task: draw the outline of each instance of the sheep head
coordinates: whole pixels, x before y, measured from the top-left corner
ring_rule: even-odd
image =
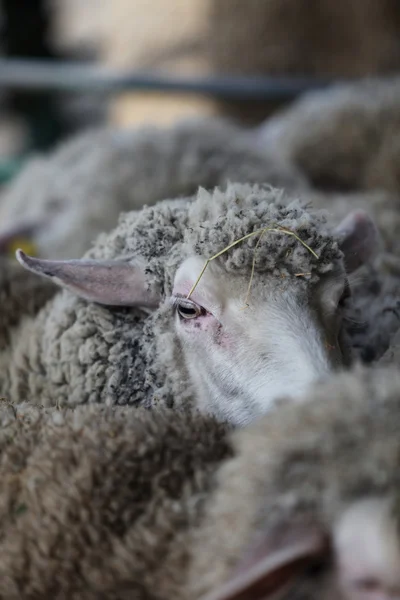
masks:
[[[360,211],[349,216],[333,235],[324,231],[323,221],[313,217],[296,202],[286,206],[276,201],[280,197],[276,190],[261,191],[257,186],[230,186],[226,193],[216,190],[212,196],[201,190],[197,200],[187,204],[187,221],[182,225],[176,222],[174,228],[182,227],[179,241],[158,257],[156,252],[118,260],[88,259],[69,261],[54,261],[35,259],[18,252],[16,257],[24,267],[53,280],[81,298],[104,305],[138,307],[151,311],[160,306],[170,311],[170,324],[180,348],[181,356],[200,408],[236,424],[243,424],[269,410],[275,399],[284,394],[301,395],[307,386],[348,361],[342,338],[344,309],[349,291],[348,274],[369,259],[376,249],[378,236],[371,219]],[[199,280],[204,260],[244,233],[255,232],[264,222],[277,224],[273,231],[266,230],[262,240],[255,235],[213,260]],[[145,240],[146,232],[137,230],[136,235]]]

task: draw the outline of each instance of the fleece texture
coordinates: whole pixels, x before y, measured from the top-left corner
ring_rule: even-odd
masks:
[[[35,319],[26,319],[13,334],[10,345],[0,356],[0,392],[14,402],[23,401],[27,393],[37,395],[44,404],[71,405],[82,402],[98,402],[152,406],[160,402],[169,406],[189,403],[193,395],[178,339],[175,334],[170,296],[176,270],[184,259],[192,255],[199,255],[206,259],[244,235],[270,225],[286,227],[293,231],[318,254],[318,260],[297,240],[283,232],[266,234],[258,249],[255,264],[255,277],[265,273],[280,276],[281,286],[316,286],[321,274],[328,272],[342,256],[337,242],[330,233],[324,216],[304,209],[299,201],[268,186],[232,185],[223,190],[217,188],[211,193],[201,190],[194,201],[175,200],[124,215],[116,229],[108,235],[101,235],[94,246],[87,254],[88,258],[133,260],[140,255],[146,262],[149,284],[159,287],[164,300],[156,311],[149,316],[138,309],[110,309],[75,298],[68,292],[60,292],[41,311]],[[220,257],[218,267],[230,273],[251,274],[256,238],[251,238]],[[293,277],[297,273],[311,273],[304,277]]]
[[[352,285],[352,307],[347,316],[346,330],[351,342],[354,353],[365,363],[373,363],[381,358],[392,344],[392,338],[400,328],[400,259],[391,255],[382,255],[370,264],[359,270]]]
[[[258,420],[255,424],[233,434],[235,455],[221,466],[218,472],[216,492],[205,507],[206,520],[194,534],[193,546],[195,550],[190,569],[189,585],[191,597],[195,598],[226,581],[231,571],[248,550],[257,545],[269,533],[290,531],[290,523],[299,523],[310,527],[315,526],[329,535],[334,521],[348,503],[373,495],[392,496],[398,500],[400,480],[400,374],[396,369],[359,369],[334,377],[327,383],[314,386],[303,403],[295,404],[286,400],[269,415]],[[290,589],[284,598],[321,598],[321,578],[327,573],[323,572],[313,574],[311,593],[305,596]],[[301,588],[301,578],[295,582]]]
[[[362,190],[382,189],[397,194],[400,190],[400,173],[398,159],[400,144],[400,77],[394,77],[389,79],[377,78],[349,84],[337,84],[326,90],[307,93],[290,107],[266,122],[260,129],[259,146],[270,150],[274,148],[283,158],[298,167],[317,188],[353,191]]]
[[[354,353],[359,355],[363,362],[371,362],[379,359],[388,348],[392,337],[399,328],[400,324],[400,239],[398,233],[400,226],[400,208],[398,196],[382,191],[350,193],[334,193],[313,191],[299,194],[300,198],[315,209],[324,210],[328,221],[337,226],[350,212],[361,209],[366,210],[372,217],[378,229],[381,239],[381,250],[373,260],[350,277],[352,296],[352,312],[348,314],[347,330],[351,339]]]
[[[17,327],[23,318],[27,316],[34,317],[46,303],[50,299],[57,293],[59,288],[49,280],[41,279],[29,272],[22,272],[17,262],[6,258],[0,258],[0,349],[3,350],[9,345],[11,332],[13,328]]]
[[[266,417],[236,432],[208,417],[183,411],[112,408],[97,405],[66,409],[44,408],[31,402],[18,405],[0,402],[0,475],[2,483],[0,498],[0,597],[10,600],[58,599],[85,600],[194,600],[222,584],[239,561],[271,531],[283,531],[293,522],[321,528],[329,536],[335,519],[349,502],[374,494],[398,496],[400,481],[400,373],[389,369],[356,369],[317,386],[297,405],[285,399]],[[296,595],[289,594],[283,598],[321,598],[323,578],[331,566],[327,561],[322,570],[297,580]]]
[[[129,600],[156,600],[178,598],[189,555],[189,546],[179,542],[187,530],[199,523],[205,498],[213,487],[213,474],[222,460],[232,454],[225,426],[207,417],[161,410],[154,414],[146,410],[112,409],[98,406],[80,407],[75,410],[44,409],[32,403],[15,406],[2,402],[0,406],[0,475],[2,483],[0,497],[0,597],[9,600]]]
[[[379,231],[382,241],[382,251],[395,255],[400,257],[400,240],[398,234],[400,226],[400,196],[395,193],[391,193],[383,190],[363,191],[344,193],[311,190],[306,192],[300,191],[298,196],[308,203],[315,209],[325,210],[329,219],[332,224],[337,224],[351,212],[358,209],[366,210],[372,217]]]
[[[257,151],[251,140],[246,140],[240,129],[222,120],[196,119],[179,122],[173,127],[165,129],[147,126],[135,128],[131,130],[99,129],[76,135],[47,156],[32,159],[3,195],[0,205],[0,233],[20,226],[33,227],[33,238],[40,256],[52,258],[80,258],[100,232],[111,230],[117,223],[120,212],[142,208],[165,198],[175,198],[195,194],[199,186],[209,188],[226,184],[229,180],[247,183],[268,183],[275,186],[300,189],[306,187],[305,178],[299,174],[297,169],[268,153]]]

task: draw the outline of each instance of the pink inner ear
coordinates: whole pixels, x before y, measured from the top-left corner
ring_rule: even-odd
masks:
[[[126,262],[116,261],[100,261],[82,260],[53,261],[29,257],[19,249],[16,253],[17,259],[23,267],[39,275],[49,278],[62,287],[87,300],[110,306],[137,306],[153,308],[157,307],[160,301],[159,291],[149,291],[149,287],[143,267]]]

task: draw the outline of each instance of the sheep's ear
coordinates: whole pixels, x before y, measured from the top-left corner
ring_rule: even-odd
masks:
[[[259,542],[253,547],[248,552],[229,581],[218,589],[203,597],[202,600],[267,600],[272,597],[276,598],[280,592],[284,593],[294,581],[312,565],[321,563],[327,556],[329,549],[326,536],[317,528],[295,525],[288,525],[276,535],[276,532],[271,532],[263,536]]]
[[[23,267],[41,276],[49,278],[55,283],[84,299],[108,306],[139,306],[149,308],[156,308],[161,300],[158,294],[149,291],[143,266],[117,261],[71,260],[54,261],[29,257],[21,250],[17,250],[16,258]]]
[[[381,237],[373,220],[364,210],[358,210],[351,213],[339,224],[335,230],[335,235],[339,241],[340,247],[344,254],[345,258],[346,272],[351,273],[373,258],[379,250],[381,246]]]

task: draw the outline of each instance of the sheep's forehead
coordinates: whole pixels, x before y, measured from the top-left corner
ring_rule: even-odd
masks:
[[[187,296],[190,292],[190,298],[195,302],[217,316],[224,312],[226,319],[229,314],[231,318],[239,317],[239,322],[243,323],[250,320],[250,325],[254,320],[254,310],[266,311],[264,325],[268,322],[273,314],[276,323],[278,323],[281,312],[293,314],[298,310],[299,305],[303,308],[306,302],[305,297],[306,289],[309,284],[299,278],[288,278],[284,281],[279,277],[264,273],[257,273],[251,278],[250,273],[242,274],[231,274],[226,272],[224,267],[212,262],[199,278],[206,261],[196,255],[187,259],[181,264],[176,273],[172,293],[176,296]],[[263,336],[262,330],[257,327],[257,332]],[[246,305],[249,310],[243,311]],[[284,328],[280,331],[283,335]]]
[[[282,272],[294,275],[299,272],[324,273],[332,268],[332,264],[342,256],[337,243],[327,232],[322,215],[313,214],[304,209],[297,200],[290,201],[277,190],[242,186],[230,186],[223,194],[219,189],[210,194],[201,189],[197,199],[190,207],[188,225],[183,233],[186,250],[186,255],[195,254],[210,258],[234,242],[253,232],[252,237],[241,242],[222,254],[219,259],[228,272],[249,271],[254,263],[256,271]],[[296,237],[287,233],[267,230],[282,227],[296,234]],[[304,243],[318,255],[317,259]]]
[[[210,268],[204,272],[197,285],[191,297],[196,301],[205,301],[209,305],[217,302],[227,296],[228,292],[226,278],[216,278],[212,264]],[[173,290],[174,294],[187,296],[198,279],[205,263],[204,259],[198,256],[192,256],[183,261],[176,272]]]
[[[250,290],[256,291],[256,296],[266,297],[271,292],[276,292],[278,282],[279,290],[283,289],[283,282],[281,278],[274,277],[264,273],[254,273],[252,280],[250,271],[244,274],[239,272],[235,274],[227,273],[224,266],[215,261],[208,262],[207,269],[203,271],[206,261],[204,257],[192,256],[183,261],[178,268],[175,275],[173,289],[173,294],[187,296],[195,284],[195,288],[191,294],[193,300],[208,307],[215,305],[221,307],[229,299],[233,302],[243,302],[250,285]],[[296,278],[286,281],[286,290],[289,286],[296,289],[304,282]]]

